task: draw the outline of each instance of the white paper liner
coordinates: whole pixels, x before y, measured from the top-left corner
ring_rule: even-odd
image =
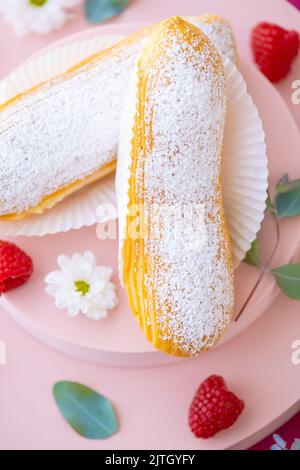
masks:
[[[247,85],[242,75],[234,64],[227,59],[223,57],[228,85],[229,99],[224,138],[222,168],[222,174],[223,194],[226,218],[231,236],[234,266],[236,267],[244,258],[260,228],[266,206],[268,183],[268,162],[266,150],[265,135],[262,123],[253,100],[247,91]]]
[[[226,215],[231,235],[235,268],[244,257],[259,230],[264,213],[268,182],[266,148],[262,123],[252,99],[247,92],[247,85],[240,72],[228,59],[224,58],[229,94],[229,106],[226,124],[223,157],[223,190]],[[42,215],[28,217],[22,220],[0,222],[0,237],[19,235],[32,236],[44,236],[92,225],[99,221],[99,206],[110,204],[116,205],[114,177],[110,176],[70,196]],[[90,55],[113,44],[124,36],[107,35],[101,37],[75,42],[50,51],[20,67],[0,84],[0,99],[4,102],[14,96],[66,70]],[[110,213],[106,218],[112,218],[115,214]],[[102,212],[101,221],[106,220]]]
[[[50,50],[44,54],[24,63],[20,66],[11,74],[0,83],[0,104],[8,100],[16,95],[28,90],[37,85],[60,74],[65,72],[73,66],[93,54],[110,47],[115,43],[123,39],[124,35],[107,35],[75,42]]]

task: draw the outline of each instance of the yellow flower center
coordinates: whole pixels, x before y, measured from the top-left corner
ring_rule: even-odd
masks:
[[[36,7],[41,7],[49,0],[29,0],[29,4]]]
[[[80,293],[83,297],[84,296],[89,292],[90,288],[90,286],[86,281],[82,280],[77,280],[79,281],[75,281],[74,283],[76,291]]]

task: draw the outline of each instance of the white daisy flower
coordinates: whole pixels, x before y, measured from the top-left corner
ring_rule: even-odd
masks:
[[[54,29],[62,27],[66,20],[71,16],[68,9],[82,2],[82,0],[0,0],[0,12],[2,12],[6,21],[12,24],[17,34],[21,36],[25,35],[30,32],[39,33],[47,33]]]
[[[68,309],[69,316],[76,316],[81,312],[91,319],[98,320],[107,317],[107,310],[115,307],[117,303],[117,299],[115,291],[115,286],[111,281],[112,271],[111,267],[97,266],[95,256],[90,251],[86,251],[83,255],[76,253],[71,257],[60,255],[57,261],[61,270],[52,272],[46,276],[45,281],[47,285],[46,292],[55,298],[55,304],[58,309]]]

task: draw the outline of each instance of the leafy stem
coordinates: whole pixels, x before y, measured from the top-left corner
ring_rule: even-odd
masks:
[[[254,241],[244,260],[246,263],[259,268],[261,272],[258,279],[247,297],[235,320],[238,321],[246,309],[260,284],[266,274],[271,272],[275,277],[277,284],[285,295],[293,299],[300,300],[300,264],[290,264],[273,269],[271,269],[271,264],[277,251],[280,241],[280,227],[279,220],[287,217],[300,216],[300,179],[293,180],[289,180],[288,175],[284,175],[277,184],[276,189],[276,194],[274,204],[272,201],[269,192],[266,202],[266,208],[270,213],[275,224],[276,228],[276,241],[273,249],[265,265],[260,260],[258,239]]]
[[[242,307],[240,310],[238,315],[235,320],[236,322],[240,319],[255,293],[266,273],[270,272],[270,266],[275,255],[277,251],[280,241],[280,227],[278,219],[276,216],[276,213],[272,211],[272,219],[274,220],[276,228],[276,241],[273,249],[265,265],[260,265],[261,272],[259,277],[249,294]]]

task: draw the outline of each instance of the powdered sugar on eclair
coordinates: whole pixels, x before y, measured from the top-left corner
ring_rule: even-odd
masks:
[[[119,126],[119,115],[128,81],[129,74],[139,47],[139,41],[120,49],[104,60],[100,60],[93,64],[88,64],[80,70],[55,79],[24,96],[14,106],[10,105],[0,113],[0,150],[1,160],[0,183],[0,214],[8,214],[14,212],[19,213],[37,205],[44,197],[76,181],[84,178],[115,159],[117,150]]]
[[[16,218],[33,213],[41,213],[69,194],[98,179],[113,170],[118,142],[120,116],[124,103],[130,72],[134,63],[142,41],[156,26],[154,25],[113,47],[108,52],[98,54],[79,65],[72,71],[45,83],[19,97],[6,106],[0,108],[0,156],[1,160],[0,179],[0,217]],[[213,39],[229,46],[228,55],[232,54],[229,36],[233,33],[229,30],[213,30]],[[202,28],[202,19],[196,17],[190,20]],[[217,17],[213,20],[219,24],[221,20]],[[217,35],[227,35],[222,39]]]
[[[229,22],[225,19],[217,15],[211,14],[205,14],[201,19],[201,29],[204,33],[212,42],[217,49],[219,53],[223,54],[231,61],[236,64],[238,63],[238,58],[237,47],[235,37],[231,26]],[[187,20],[199,27],[199,22],[197,17],[188,17]]]
[[[164,352],[184,356],[193,356],[212,347],[219,338],[230,321],[233,307],[233,286],[230,242],[223,211],[220,177],[220,163],[226,108],[226,82],[221,58],[205,36],[179,18],[173,18],[163,24],[144,50],[138,63],[137,105],[131,152],[131,176],[129,188],[129,205],[140,204],[145,207],[141,222],[145,229],[145,238],[133,241],[126,233],[122,249],[124,282],[131,306],[147,336],[153,344]],[[191,244],[189,237],[161,237],[161,218],[169,208],[181,209],[187,206],[196,217],[196,209],[200,207],[204,210],[204,217],[197,218],[193,237],[203,240],[198,248]],[[127,228],[133,220],[127,215]],[[176,213],[177,218],[181,219],[181,213]]]

